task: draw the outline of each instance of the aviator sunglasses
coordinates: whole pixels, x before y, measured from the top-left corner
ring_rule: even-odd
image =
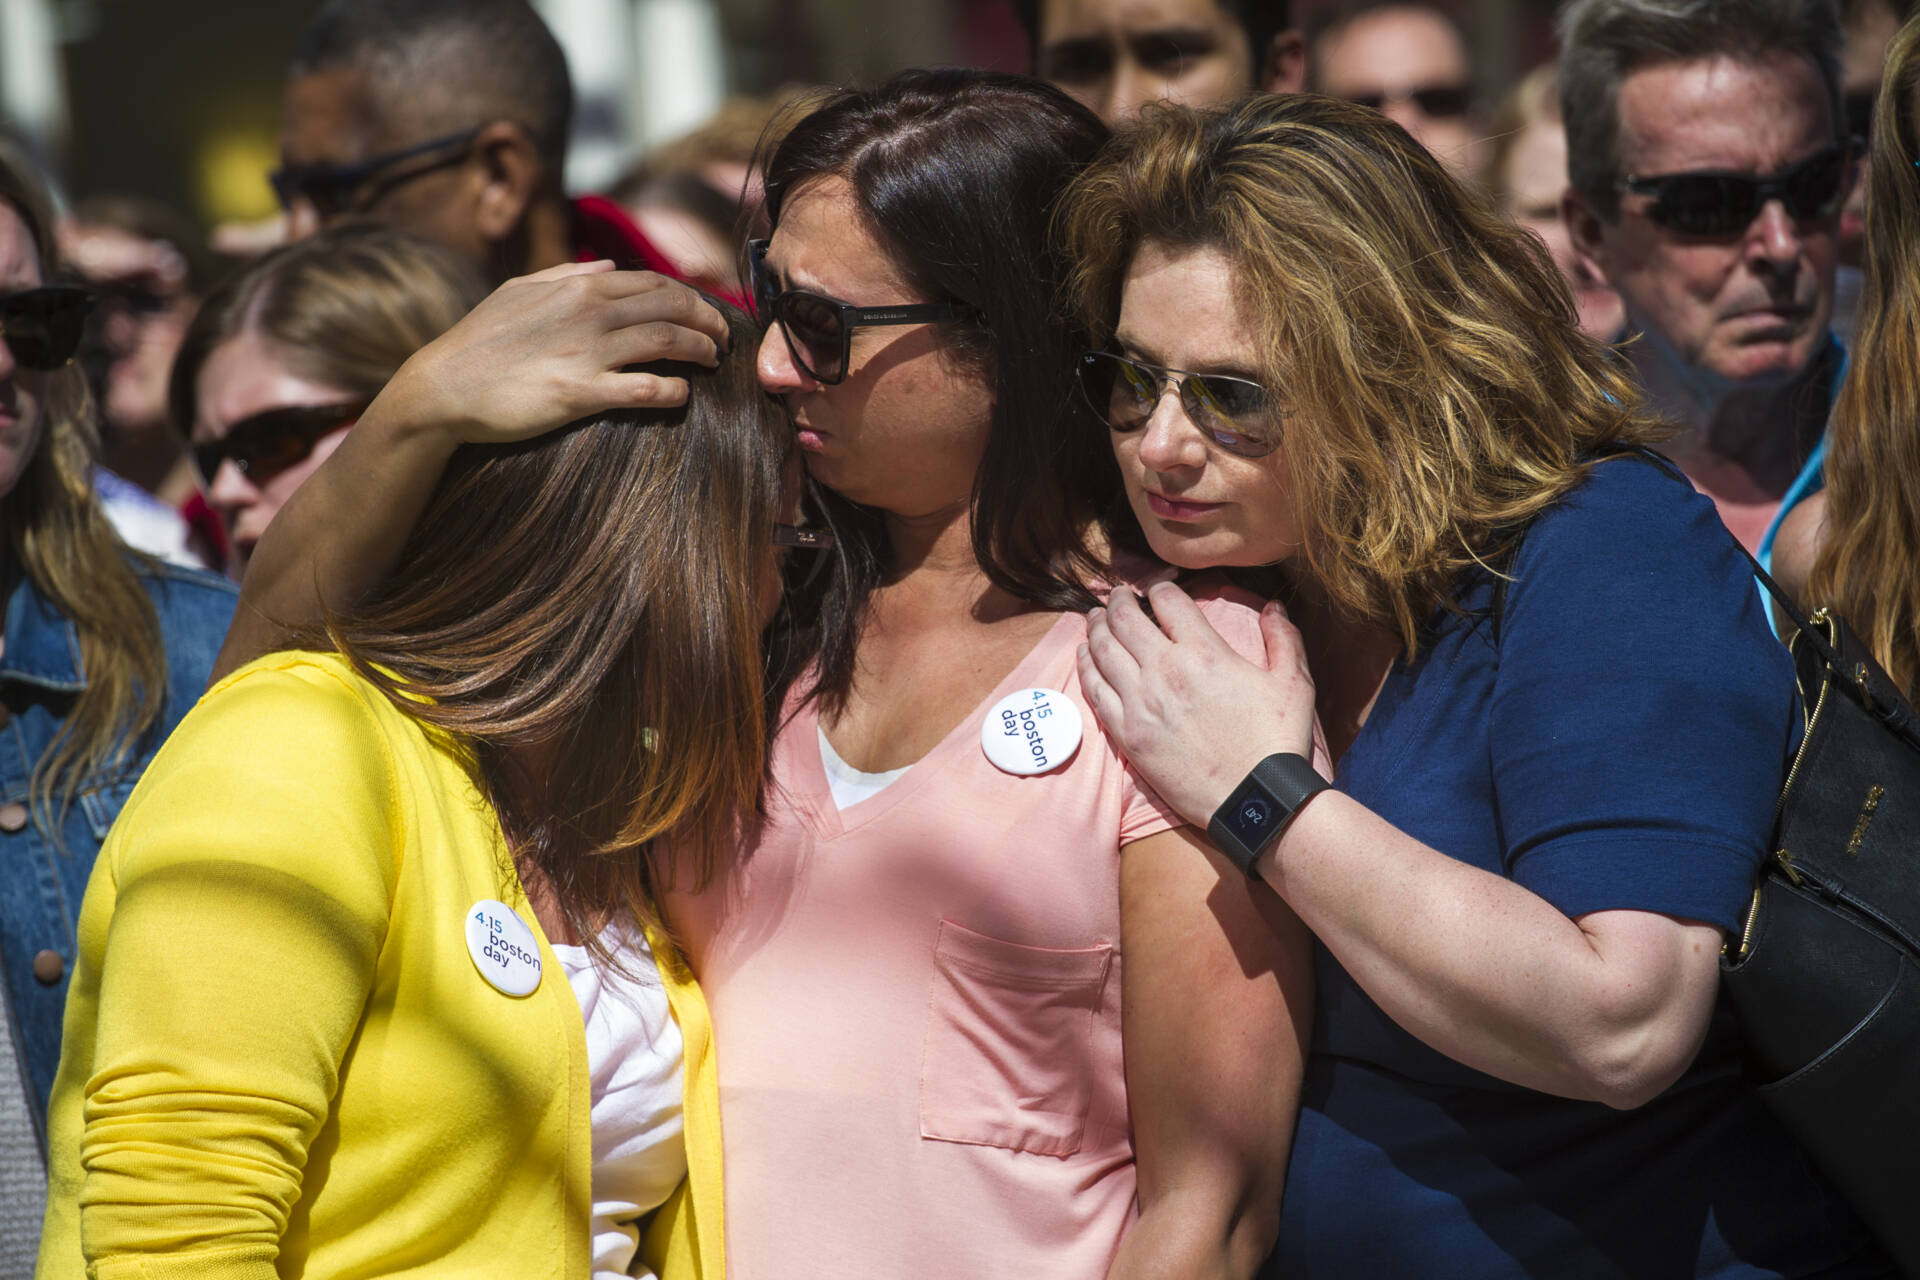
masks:
[[[281,407],[265,410],[237,421],[220,439],[191,446],[195,462],[204,481],[210,486],[223,461],[230,461],[255,485],[263,484],[277,474],[304,461],[322,438],[343,427],[349,426],[365,411],[363,403]]]
[[[1117,432],[1131,432],[1144,426],[1154,411],[1169,380],[1174,385],[1188,419],[1216,445],[1237,457],[1256,458],[1271,454],[1280,444],[1279,420],[1284,417],[1263,385],[1246,379],[1220,374],[1202,374],[1172,369],[1107,352],[1085,352],[1078,361],[1078,383],[1090,407]]]
[[[0,335],[17,363],[29,369],[48,371],[60,368],[73,358],[98,295],[89,289],[70,285],[52,285],[0,296]]]
[[[970,310],[956,303],[933,303],[867,307],[856,306],[802,290],[781,289],[764,262],[769,240],[757,239],[748,242],[749,277],[756,315],[763,325],[780,324],[789,353],[799,369],[815,381],[832,386],[843,381],[849,369],[851,334],[856,327],[957,322],[970,318]]]
[[[1719,171],[1695,171],[1625,179],[1616,184],[1616,190],[1654,198],[1645,215],[1657,224],[1688,235],[1719,237],[1737,234],[1750,226],[1767,201],[1777,198],[1797,223],[1831,215],[1846,197],[1856,149],[1852,143],[1823,150],[1777,173],[1765,176]]]

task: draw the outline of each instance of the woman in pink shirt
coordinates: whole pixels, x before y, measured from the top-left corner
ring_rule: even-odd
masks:
[[[1070,387],[1082,334],[1054,305],[1061,266],[1044,244],[1052,197],[1104,139],[1097,119],[1051,87],[1012,77],[949,71],[906,73],[871,91],[841,93],[792,128],[770,159],[765,185],[772,236],[751,246],[763,385],[784,401],[841,551],[825,584],[795,606],[819,653],[788,699],[763,823],[747,855],[703,888],[679,884],[665,904],[710,1002],[719,1054],[731,1270],[737,1277],[1250,1276],[1268,1250],[1288,1142],[1306,1013],[1306,936],[1275,899],[1234,870],[1140,785],[1083,709],[1073,658],[1101,583],[1137,575],[1146,560],[1106,567],[1112,545],[1102,521],[1120,490],[1099,429]],[[1257,614],[1243,603],[1214,601],[1216,624],[1258,646]]]
[[[737,1279],[1018,1276],[1063,1280],[1252,1276],[1273,1244],[1310,1014],[1310,941],[1280,899],[1233,868],[1139,784],[1085,709],[1073,657],[1107,583],[1138,580],[1149,562],[1117,553],[1108,515],[1132,527],[1103,429],[1073,390],[1073,364],[1089,337],[1063,316],[1046,227],[1054,197],[1106,138],[1096,117],[1046,84],[991,72],[908,72],[873,90],[837,94],[787,134],[767,167],[770,240],[754,244],[761,383],[785,404],[839,550],[821,579],[798,592],[776,651],[804,666],[787,695],[761,820],[737,860],[704,885],[689,873],[664,887],[666,912],[710,1003],[720,1077],[729,1269]],[[550,273],[524,285],[530,314],[475,337],[468,367],[490,397],[446,377],[446,430],[497,440],[589,407],[637,333],[655,334],[684,358],[711,359],[697,305],[668,289]],[[246,590],[259,615],[287,617],[358,592],[438,464],[395,430],[391,448],[363,439],[351,488],[365,521],[331,520],[318,504],[344,486],[305,487],[281,516],[311,544],[267,541]],[[1243,599],[1213,599],[1209,619],[1250,653],[1260,645],[1257,614]]]

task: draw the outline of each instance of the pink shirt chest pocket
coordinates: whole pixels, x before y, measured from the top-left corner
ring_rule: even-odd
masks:
[[[1068,1156],[1079,1150],[1093,1091],[1092,1039],[1115,949],[1107,944],[1077,949],[1050,949],[1002,941],[943,920],[939,927],[924,1038],[919,1103],[921,1137],[1054,1156]]]

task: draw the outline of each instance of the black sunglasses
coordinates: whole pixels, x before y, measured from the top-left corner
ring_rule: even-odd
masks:
[[[1696,171],[1625,179],[1615,184],[1618,191],[1651,197],[1654,202],[1644,213],[1652,222],[1684,234],[1707,237],[1726,237],[1746,230],[1769,200],[1778,199],[1797,223],[1831,215],[1845,199],[1854,171],[1855,144],[1849,144],[1825,149],[1771,176],[1716,171]]]
[[[1238,457],[1257,458],[1272,453],[1280,443],[1279,420],[1284,417],[1263,385],[1246,379],[1220,374],[1201,374],[1171,369],[1107,352],[1085,352],[1078,361],[1078,383],[1089,405],[1115,432],[1131,432],[1145,425],[1160,401],[1163,387],[1172,380],[1188,419],[1215,444]]]
[[[482,126],[478,126],[372,157],[350,165],[315,164],[283,166],[271,172],[267,177],[283,210],[290,213],[301,200],[310,204],[323,222],[351,213],[363,212],[402,184],[465,161]],[[402,162],[451,148],[455,149],[432,162],[389,177],[364,194],[361,190],[378,174]]]
[[[0,296],[0,335],[17,363],[27,368],[46,372],[59,368],[72,360],[97,297],[93,290],[71,285],[52,285]]]
[[[799,369],[817,382],[830,385],[842,382],[848,371],[852,331],[863,326],[961,322],[971,318],[969,309],[954,303],[905,304],[879,307],[860,307],[801,290],[782,290],[764,263],[769,240],[757,239],[748,242],[749,278],[756,315],[763,325],[780,324],[790,354]]]
[[[233,424],[219,440],[192,445],[193,459],[204,481],[210,486],[223,461],[230,461],[256,485],[305,460],[323,437],[352,423],[365,411],[362,403],[272,408],[249,416]]]
[[[1375,92],[1347,95],[1352,102],[1379,111],[1390,101],[1403,100],[1411,101],[1425,116],[1436,118],[1450,118],[1466,115],[1472,104],[1471,90],[1467,87],[1454,85],[1426,85],[1394,93]]]

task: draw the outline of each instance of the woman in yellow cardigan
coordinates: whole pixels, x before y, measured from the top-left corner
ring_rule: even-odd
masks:
[[[721,1274],[717,1112],[699,994],[659,937],[660,975],[677,1017],[640,1035],[686,1037],[688,1081],[684,1159],[673,1114],[627,1124],[619,1142],[632,1159],[617,1194],[604,1191],[597,1091],[619,1064],[591,1061],[587,987],[644,998],[654,966],[627,921],[644,921],[653,890],[648,846],[665,832],[717,859],[756,804],[764,766],[765,673],[761,645],[790,473],[790,433],[754,383],[752,329],[730,311],[732,352],[713,373],[685,365],[686,408],[605,413],[531,445],[459,449],[382,592],[302,645],[252,662],[214,687],[157,756],[102,852],[80,915],[80,950],[50,1118],[53,1181],[39,1277],[589,1277],[609,1265],[596,1209],[653,1207],[690,1168],[647,1252],[671,1277]],[[484,348],[500,294],[440,342]],[[591,964],[562,964],[569,943]]]

